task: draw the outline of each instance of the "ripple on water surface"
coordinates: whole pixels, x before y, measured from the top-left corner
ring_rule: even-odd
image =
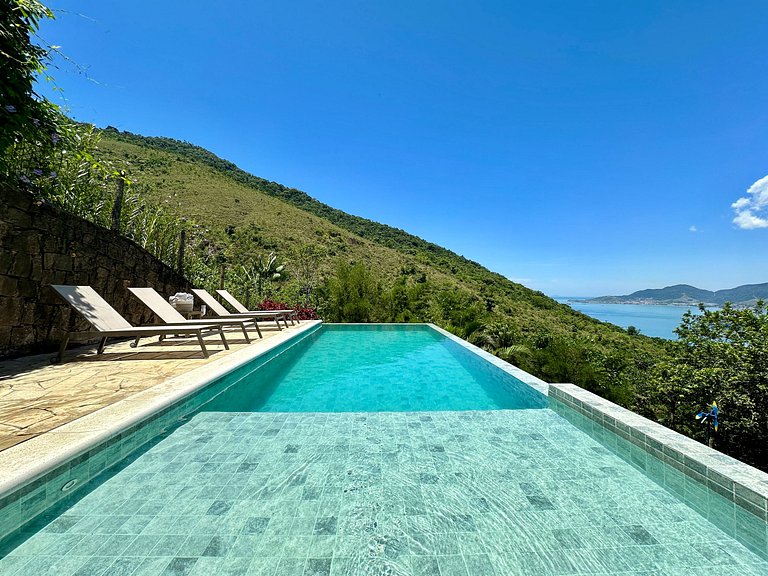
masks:
[[[717,574],[767,574],[768,564],[555,413],[545,410],[408,413],[199,413],[55,518],[46,518],[28,538],[0,560],[1,574],[81,573],[186,574],[448,574],[477,575],[644,574],[685,575],[717,569]]]

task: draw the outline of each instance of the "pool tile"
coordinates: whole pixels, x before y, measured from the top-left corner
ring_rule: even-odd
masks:
[[[303,574],[306,562],[306,558],[301,558],[281,557],[275,573],[284,576],[302,576]]]
[[[441,576],[439,565],[436,557],[428,556],[413,556],[409,558],[409,565],[411,573],[415,576]]]
[[[329,558],[333,557],[334,549],[337,537],[329,535],[319,535],[317,536],[313,536],[310,542],[308,552],[309,557],[320,558]]]
[[[460,555],[447,555],[445,556],[437,556],[438,565],[439,567],[441,576],[469,576],[467,570],[463,557]]]
[[[329,558],[308,558],[306,562],[305,569],[302,576],[330,576],[332,560]]]
[[[243,533],[248,534],[262,534],[266,531],[270,521],[270,518],[266,517],[251,517],[246,520],[245,525],[243,529]]]
[[[72,576],[100,576],[108,574],[108,570],[115,562],[115,558],[109,557],[93,557],[89,558],[82,558],[83,562],[76,570],[72,572]],[[123,560],[131,560],[127,559],[123,558]]]
[[[316,532],[315,529],[315,516],[297,516],[293,520],[290,530],[290,533],[294,535],[311,535]]]
[[[630,525],[628,526],[622,526],[622,530],[627,533],[634,542],[641,545],[651,545],[658,544],[658,542],[645,527],[638,525]]]
[[[279,564],[279,558],[255,558],[250,564],[247,572],[247,576],[275,576],[278,564]]]
[[[215,500],[211,505],[206,513],[206,514],[211,515],[219,515],[226,514],[230,510],[232,506],[232,502],[227,502],[220,500]]]
[[[337,532],[337,518],[334,516],[325,517],[317,518],[314,527],[314,535],[335,535]]]
[[[108,567],[105,573],[109,576],[129,576],[135,573],[138,568],[139,568],[145,559],[139,558],[118,558]]]
[[[165,568],[162,573],[163,576],[186,576],[191,572],[198,559],[196,558],[174,557]]]
[[[487,554],[473,554],[469,555],[465,554],[463,557],[469,576],[493,576],[497,573],[490,558]]]

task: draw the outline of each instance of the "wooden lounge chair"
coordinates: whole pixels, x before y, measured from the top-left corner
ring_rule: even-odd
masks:
[[[152,288],[136,288],[132,287],[128,290],[142,301],[163,322],[167,324],[184,325],[197,325],[202,324],[220,326],[233,326],[240,327],[247,343],[251,342],[246,328],[246,324],[251,322],[254,324],[260,338],[263,337],[257,324],[249,319],[240,318],[238,319],[217,319],[195,320],[188,320],[180,313],[162,296]]]
[[[220,289],[216,291],[220,296],[238,312],[241,313],[254,312],[249,310],[238,300],[230,293],[226,290]],[[272,310],[268,312],[277,312],[284,313],[291,320],[291,324],[294,325],[294,320],[298,323],[300,323],[296,311],[291,309],[287,309],[285,310]]]
[[[278,330],[282,330],[280,323],[281,319],[287,329],[288,325],[286,319],[288,315],[282,311],[253,311],[238,313],[232,313],[228,310],[208,292],[202,289],[193,289],[192,291],[207,307],[212,312],[217,316],[223,318],[229,318],[252,319],[257,322],[259,319],[270,320],[275,320]]]
[[[169,325],[133,326],[126,320],[90,286],[51,285],[53,289],[96,329],[90,336],[99,336],[101,339],[97,350],[98,354],[103,353],[108,338],[129,337],[136,337],[131,347],[136,347],[141,337],[149,336],[184,335],[196,335],[204,357],[208,358],[209,354],[205,346],[203,338],[203,331],[216,331],[220,336],[225,349],[229,348],[221,326],[214,323],[191,325]],[[62,340],[57,357],[52,358],[52,362],[61,362],[72,333],[68,331]]]

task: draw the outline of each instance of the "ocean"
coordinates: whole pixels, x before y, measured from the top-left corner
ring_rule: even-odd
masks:
[[[668,339],[677,339],[674,331],[680,324],[684,313],[690,309],[684,306],[621,304],[602,304],[585,302],[584,298],[568,297],[554,297],[558,302],[567,304],[576,310],[599,320],[612,323],[625,328],[632,326],[636,327],[641,334]],[[694,313],[699,313],[698,308],[690,308]]]

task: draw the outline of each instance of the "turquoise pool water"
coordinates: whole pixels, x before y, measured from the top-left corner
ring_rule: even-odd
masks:
[[[545,396],[426,325],[401,326],[371,325],[325,325],[274,361],[247,375],[238,375],[233,386],[204,409],[211,411],[328,412],[438,411],[543,408],[548,404]]]
[[[256,371],[238,370],[239,376],[216,384],[227,391],[169,431],[0,546],[0,574],[32,576],[145,575],[394,576],[552,576],[579,575],[688,576],[694,574],[753,576],[768,574],[768,562],[753,548],[748,548],[552,409],[509,400],[517,386],[476,361],[419,328],[401,337],[376,328],[366,331],[376,346],[346,346],[348,361],[339,366],[340,348],[329,344],[344,331],[327,327]],[[421,375],[412,390],[432,390],[439,386],[402,358],[421,357],[405,341],[448,366],[454,362],[471,374],[492,374],[489,380],[459,372],[455,379],[473,402],[494,403],[492,410],[457,405],[458,392],[438,396],[453,409],[437,411],[431,401],[421,401],[413,412],[393,409],[402,399],[401,388],[410,375]],[[314,379],[339,378],[334,385],[316,389],[296,372],[317,363]],[[736,524],[744,519],[724,502],[721,516]],[[270,392],[242,397],[247,388],[264,386]],[[381,381],[388,383],[373,395],[364,389]],[[387,354],[387,339],[396,342],[397,353]],[[388,410],[369,411],[378,398]],[[359,412],[346,411],[352,402],[367,407]],[[336,365],[311,359],[335,356]],[[499,409],[497,402],[508,402],[513,409]]]
[[[180,575],[359,576],[363,575],[506,576],[620,575],[687,576],[698,574],[753,576],[768,574],[767,563],[550,409],[504,411],[348,413],[199,413],[118,471],[98,481],[87,495],[28,529],[28,536],[0,560],[0,575]]]

